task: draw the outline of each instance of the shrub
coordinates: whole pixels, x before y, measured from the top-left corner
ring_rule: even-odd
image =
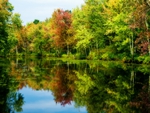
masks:
[[[143,61],[143,63],[148,64],[150,63],[150,56],[146,56]]]
[[[88,56],[87,59],[93,60],[97,60],[98,59],[98,55],[97,57],[96,52],[93,52],[91,51]]]

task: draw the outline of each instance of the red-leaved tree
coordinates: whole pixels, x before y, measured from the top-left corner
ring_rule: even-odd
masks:
[[[54,47],[57,49],[67,50],[68,53],[71,46],[72,46],[74,42],[73,35],[74,34],[73,31],[71,24],[72,23],[71,16],[71,11],[66,10],[66,11],[59,9],[57,9],[57,11],[56,9],[52,15],[50,27],[51,25],[51,27],[50,31],[54,42]]]

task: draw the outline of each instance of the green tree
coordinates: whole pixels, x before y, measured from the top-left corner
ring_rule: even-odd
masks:
[[[19,36],[23,33],[21,32],[22,26],[22,20],[20,18],[20,14],[16,13],[11,16],[11,20],[10,29],[8,29],[8,41],[10,46],[11,44],[11,52],[14,52],[15,50],[17,56],[18,53],[18,49],[20,44],[20,40],[23,40],[21,36]]]
[[[106,20],[103,15],[104,11],[103,12],[103,8],[105,1],[106,0],[85,0],[85,4],[80,8],[77,8],[73,10],[72,19],[73,17],[73,22],[72,24],[74,28],[75,32],[75,38],[77,41],[76,48],[77,50],[81,55],[84,58],[94,59],[94,57],[98,60],[99,54],[100,49],[104,49],[107,44],[108,39],[105,36],[105,27],[104,25]]]
[[[9,20],[11,16],[13,8],[13,6],[7,1],[9,0],[0,0],[0,56],[6,56],[10,49],[10,46],[8,42],[8,32],[7,32]]]
[[[131,56],[133,56],[133,41],[132,32],[129,27],[130,24],[129,24],[131,13],[132,15],[132,9],[133,9],[131,5],[131,0],[130,2],[125,0],[117,1],[119,0],[108,0],[105,4],[104,10],[105,12],[104,16],[105,15],[107,19],[105,26],[107,27],[105,34],[108,36],[112,49],[114,49],[115,55],[119,54],[118,55],[117,57],[122,59],[123,60],[127,60],[128,56],[131,60]]]
[[[108,40],[105,35],[105,29],[106,29],[104,25],[106,20],[104,17],[106,16],[102,15],[105,13],[103,9],[104,3],[105,5],[106,0],[85,0],[85,5],[87,6],[83,9],[85,9],[84,13],[86,13],[86,17],[88,21],[87,26],[87,30],[88,28],[91,35],[92,33],[93,38],[91,42],[91,52],[92,52],[96,53],[97,59],[100,54],[99,53],[99,52],[108,45],[107,42]]]
[[[82,58],[86,58],[87,54],[88,56],[90,45],[90,43],[93,37],[91,33],[90,35],[89,29],[87,29],[87,25],[88,21],[86,15],[86,13],[84,13],[84,7],[85,7],[84,5],[81,9],[79,8],[74,9],[72,15],[73,20],[72,24],[75,31],[75,38],[77,41],[76,47],[75,48],[77,49],[77,53],[79,53],[81,58],[84,57]]]

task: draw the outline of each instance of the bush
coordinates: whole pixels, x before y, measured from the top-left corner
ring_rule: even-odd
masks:
[[[75,59],[86,59],[86,56],[81,54],[82,53],[76,53],[74,56]]]
[[[75,59],[80,59],[80,53],[76,53],[75,55]]]
[[[62,54],[62,58],[68,58],[68,55],[66,54]]]
[[[126,56],[125,55],[122,59],[122,61],[127,63],[128,61],[128,63],[132,61],[130,57]]]
[[[144,59],[143,63],[148,64],[150,63],[150,56],[146,56]]]
[[[135,59],[140,63],[149,64],[150,64],[150,56],[140,56]]]
[[[102,60],[112,60],[116,59],[115,55],[113,53],[109,52],[102,54],[101,57]]]
[[[144,56],[139,56],[138,58],[137,56],[137,61],[141,63],[144,61]]]
[[[98,60],[98,55],[97,57],[96,53],[91,51],[88,56],[87,59],[94,60]]]
[[[101,56],[102,60],[110,60],[109,55],[109,53],[105,53]]]
[[[75,55],[74,55],[70,53],[69,55],[65,54],[62,55],[62,58],[66,58],[75,59]]]

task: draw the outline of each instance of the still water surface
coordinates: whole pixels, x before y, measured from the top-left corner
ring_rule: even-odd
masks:
[[[17,112],[26,113],[149,113],[150,109],[150,65],[142,65],[126,64],[118,62],[96,61],[72,61],[53,59],[33,59],[17,59],[13,60],[3,59],[0,60],[0,109],[1,113],[9,113],[13,111]]]
[[[23,88],[23,89],[19,91],[22,95],[23,93],[25,104],[21,107],[23,108],[23,112],[21,113],[87,113],[85,108],[76,108],[74,107],[74,103],[73,103],[69,105],[63,106],[58,103],[57,105],[55,101],[54,102],[54,98],[51,91],[40,90],[38,91],[32,89],[28,87],[27,87]]]

